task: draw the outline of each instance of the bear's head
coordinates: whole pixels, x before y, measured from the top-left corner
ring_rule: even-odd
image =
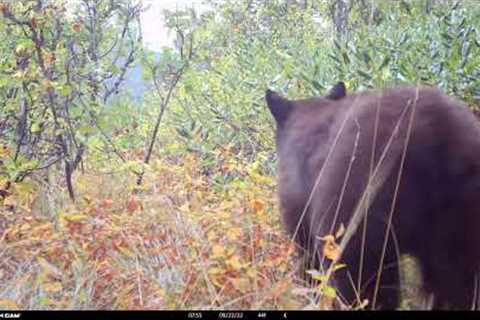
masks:
[[[296,240],[303,246],[306,239],[298,234],[297,223],[307,201],[308,196],[312,188],[313,181],[312,176],[317,174],[327,152],[327,140],[332,136],[331,132],[336,129],[338,116],[337,111],[342,107],[340,102],[347,96],[344,82],[339,82],[323,97],[301,100],[289,100],[274,91],[266,90],[266,100],[268,107],[276,122],[276,143],[278,160],[278,181],[280,204],[280,208],[285,226],[289,232],[296,235]]]

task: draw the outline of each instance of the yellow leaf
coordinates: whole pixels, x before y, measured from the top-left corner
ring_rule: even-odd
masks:
[[[239,257],[235,255],[233,256],[227,260],[227,264],[231,266],[234,270],[238,270],[243,268],[243,264],[240,261]]]
[[[156,294],[161,297],[167,297],[167,295],[166,291],[161,288],[159,288],[156,290]]]
[[[217,214],[218,221],[219,220],[228,220],[230,217],[229,213],[225,212],[221,212]]]
[[[61,282],[58,281],[49,283],[43,285],[43,289],[47,292],[51,293],[55,293],[61,291],[63,288]]]
[[[13,78],[14,78],[18,80],[23,80],[25,78],[26,72],[22,71],[17,71],[17,72],[13,74]]]
[[[317,274],[319,275],[314,275],[311,277],[315,280],[322,282],[326,282],[328,280],[327,276],[322,274]]]
[[[223,277],[213,277],[212,276],[211,281],[215,286],[219,288],[223,288],[225,284],[224,281]]]
[[[329,243],[324,245],[323,253],[325,256],[327,258],[333,261],[337,261],[340,257],[340,248],[337,244],[333,243]]]
[[[11,151],[10,149],[5,146],[0,146],[0,157],[5,157],[10,156],[12,152]]]
[[[340,257],[341,252],[340,247],[335,241],[335,237],[332,235],[327,235],[322,238],[319,238],[324,241],[325,241],[325,243],[323,249],[323,254],[326,258],[331,260],[333,261],[337,261]]]
[[[4,309],[8,310],[19,309],[19,308],[16,302],[10,299],[0,299],[0,309]]]
[[[216,267],[212,267],[214,268],[209,268],[208,270],[208,274],[213,274],[211,275],[219,274],[223,273],[224,270],[220,268]]]
[[[235,278],[230,280],[235,289],[241,292],[241,293],[245,293],[251,289],[251,283],[248,279],[240,278]]]
[[[88,216],[81,214],[76,214],[72,215],[64,216],[65,219],[72,222],[78,222],[84,220],[88,218]]]
[[[88,297],[87,296],[87,295],[83,289],[82,291],[78,292],[76,298],[77,298],[79,302],[86,302]]]
[[[282,272],[286,272],[288,268],[287,264],[284,262],[282,262],[277,268],[278,271]]]
[[[5,198],[3,202],[3,205],[6,207],[15,207],[17,206],[17,202],[15,200],[13,196],[12,196]]]
[[[324,285],[320,285],[319,288],[323,295],[324,295],[329,298],[335,299],[337,295],[335,288],[334,288],[330,286]]]
[[[133,257],[135,255],[134,252],[133,253],[130,249],[123,247],[119,247],[118,250],[123,254],[128,257]]]
[[[327,242],[335,242],[335,237],[332,235],[326,235],[323,237],[318,237],[319,239],[324,241]]]
[[[213,245],[212,248],[212,255],[210,255],[214,258],[220,257],[224,257],[225,255],[225,251],[224,247],[223,247],[219,245]]]
[[[360,310],[364,309],[368,306],[369,302],[369,300],[368,299],[364,299],[354,310]]]
[[[232,228],[231,228],[227,234],[227,235],[230,240],[235,240],[239,238],[242,234],[242,228],[236,227]]]
[[[256,278],[257,274],[257,271],[255,269],[251,268],[247,269],[246,273],[248,277],[253,279]]]
[[[348,265],[344,264],[339,264],[337,263],[333,266],[332,271],[334,271],[334,272],[338,270],[346,267]]]

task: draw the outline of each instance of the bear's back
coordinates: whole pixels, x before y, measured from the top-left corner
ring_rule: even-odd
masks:
[[[451,307],[465,309],[470,307],[476,273],[480,264],[480,124],[466,105],[431,87],[404,86],[385,90],[361,92],[347,95],[343,83],[338,83],[326,97],[301,100],[288,100],[272,92],[267,92],[267,102],[277,124],[277,151],[279,160],[278,175],[280,207],[286,228],[308,255],[308,259],[316,269],[324,261],[324,235],[335,235],[342,225],[347,228],[344,234],[338,241],[345,246],[340,259],[348,267],[335,272],[336,286],[348,302],[356,301],[358,291],[369,299],[376,297],[381,308],[395,308],[399,302],[398,264],[399,254],[409,253],[419,260],[425,291],[435,295],[435,308]]]
[[[449,97],[436,88],[427,87],[404,86],[385,90],[352,94],[328,106],[333,118],[327,121],[333,129],[322,143],[318,145],[307,161],[309,186],[313,186],[322,171],[309,212],[309,230],[319,236],[334,232],[341,224],[348,225],[372,176],[385,176],[383,184],[372,202],[372,220],[385,221],[394,201],[396,214],[393,219],[396,224],[417,224],[398,234],[407,250],[418,247],[418,237],[414,234],[421,234],[430,228],[433,215],[442,215],[442,210],[449,208],[450,213],[457,210],[469,210],[472,206],[480,207],[480,187],[480,130],[480,125],[466,105]],[[316,117],[310,114],[306,127],[325,121],[321,116],[329,114],[324,112]],[[453,228],[465,229],[469,222],[466,216],[451,224]],[[470,239],[477,244],[480,238]],[[472,222],[477,219],[472,211]],[[330,151],[330,160],[324,162]],[[396,191],[396,184],[398,177],[400,181]]]

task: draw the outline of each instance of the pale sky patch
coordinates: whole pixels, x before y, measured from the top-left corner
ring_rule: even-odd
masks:
[[[202,0],[142,0],[144,6],[149,7],[141,16],[141,20],[144,44],[151,50],[159,51],[163,47],[172,45],[173,38],[173,34],[169,34],[168,30],[164,25],[164,19],[163,10],[166,9],[170,10],[190,8],[194,8],[200,11],[204,10],[206,6],[202,4]]]
[[[173,34],[169,34],[168,30],[164,24],[164,17],[163,10],[167,9],[173,11],[177,9],[181,10],[192,7],[199,12],[205,11],[205,9],[209,7],[203,3],[203,0],[140,0],[146,9],[141,13],[140,22],[141,20],[143,41],[150,50],[159,51],[163,47],[173,45]],[[79,0],[65,0],[67,4],[67,13],[72,13]]]

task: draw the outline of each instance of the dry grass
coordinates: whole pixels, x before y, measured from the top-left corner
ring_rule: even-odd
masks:
[[[79,175],[76,179],[79,199],[74,206],[63,199],[62,185],[46,188],[36,184],[15,185],[13,194],[5,199],[0,212],[0,308],[45,309],[196,309],[291,309],[315,307],[310,288],[302,287],[301,281],[296,277],[295,251],[280,225],[278,211],[275,207],[275,178],[263,175],[252,165],[237,161],[221,167],[222,173],[230,173],[238,177],[227,184],[215,185],[210,177],[201,174],[199,162],[192,154],[183,158],[169,159],[154,163],[146,177],[144,191],[139,195],[131,194],[133,178],[127,174],[103,175]]]
[[[284,233],[276,205],[275,178],[261,173],[256,163],[247,163],[231,154],[224,154],[215,169],[207,175],[194,155],[190,154],[184,157],[166,157],[152,164],[145,177],[144,188],[140,194],[133,194],[135,178],[124,170],[113,174],[77,174],[76,181],[78,200],[74,205],[67,200],[64,186],[53,176],[46,177],[51,183],[43,184],[30,182],[14,185],[12,194],[0,203],[0,309],[268,309],[332,309],[332,291],[325,297],[325,287],[314,281],[308,284],[298,277],[301,267],[290,237]],[[417,293],[404,286],[402,308],[418,307],[415,301]],[[403,273],[404,280],[417,282],[415,266],[410,263]],[[217,183],[219,177],[232,176],[228,182]],[[326,277],[318,272],[310,272],[314,279]]]

